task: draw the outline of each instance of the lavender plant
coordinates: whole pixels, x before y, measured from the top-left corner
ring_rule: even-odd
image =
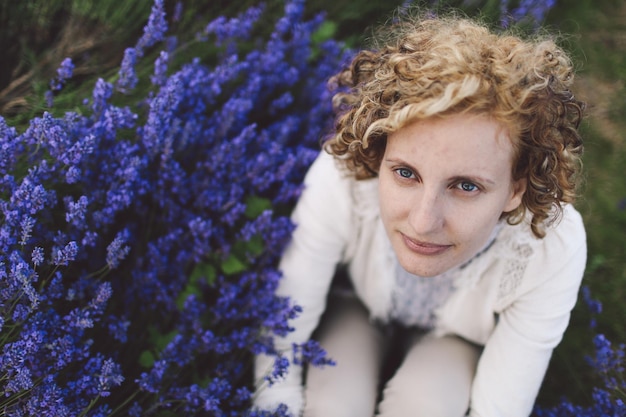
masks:
[[[255,24],[264,11],[257,6],[233,19],[217,18],[195,40],[182,42],[167,34],[168,24],[162,0],[156,0],[143,35],[135,46],[126,50],[118,75],[110,80],[98,79],[90,97],[74,111],[53,116],[52,110],[32,119],[26,131],[19,133],[0,118],[0,327],[0,413],[7,416],[204,415],[244,415],[251,402],[251,355],[263,352],[277,356],[277,373],[291,361],[325,363],[318,345],[294,346],[294,352],[276,352],[269,333],[284,334],[290,330],[287,320],[298,314],[298,307],[273,293],[280,277],[276,262],[294,227],[288,218],[289,209],[300,192],[303,174],[316,155],[319,141],[330,121],[330,98],[325,82],[343,59],[342,47],[331,40],[313,44],[310,38],[322,21],[321,15],[309,21],[303,20],[303,0],[289,1],[268,40],[254,37]],[[210,60],[195,58],[176,65],[178,55],[194,41],[219,48]],[[72,62],[65,60],[46,97],[50,104],[71,76]],[[142,79],[138,66],[155,56],[153,74]],[[288,410],[281,406],[274,415],[287,415]]]

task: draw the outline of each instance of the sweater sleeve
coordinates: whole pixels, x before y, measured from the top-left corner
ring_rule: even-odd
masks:
[[[287,352],[289,358],[292,343],[301,343],[307,341],[316,327],[326,306],[326,299],[337,264],[341,262],[352,227],[351,210],[350,180],[339,170],[333,157],[323,151],[311,167],[305,178],[303,191],[292,215],[296,228],[292,235],[292,239],[281,259],[279,267],[283,275],[276,294],[289,297],[291,301],[302,308],[302,313],[291,323],[294,330],[285,337],[274,336],[274,340],[277,350]],[[263,409],[273,409],[281,403],[285,403],[296,417],[301,413],[302,405],[301,366],[290,364],[288,374],[280,381],[271,385],[264,383],[264,378],[272,369],[275,358],[265,355],[259,355],[255,361],[255,379],[257,383],[257,392],[255,396],[255,407]]]
[[[516,417],[529,416],[543,379],[553,350],[561,340],[569,321],[571,311],[575,305],[586,262],[586,242],[584,228],[579,214],[572,207],[567,207],[562,221],[556,229],[549,231],[538,251],[532,258],[524,274],[523,280],[533,285],[525,286],[523,292],[507,307],[501,312],[495,329],[486,344],[480,359],[472,389],[470,416],[476,417]]]

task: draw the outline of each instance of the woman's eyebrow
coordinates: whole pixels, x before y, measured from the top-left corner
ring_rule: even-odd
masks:
[[[384,158],[384,162],[390,163],[403,165],[411,169],[416,169],[410,163],[402,159],[394,157]]]
[[[466,181],[484,183],[491,185],[496,185],[496,182],[492,179],[480,176],[472,175],[459,175],[451,178],[451,180],[456,181]]]

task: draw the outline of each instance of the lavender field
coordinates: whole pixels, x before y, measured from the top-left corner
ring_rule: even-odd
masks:
[[[343,2],[291,0],[260,5],[252,2],[222,8],[193,1],[132,1],[130,8],[116,11],[76,0],[68,6],[0,6],[3,21],[15,21],[15,12],[50,36],[46,39],[28,33],[27,25],[4,25],[7,60],[0,75],[0,416],[287,416],[290,412],[283,406],[271,413],[252,410],[252,356],[263,352],[277,357],[273,378],[295,361],[322,367],[328,360],[315,342],[293,347],[291,352],[277,352],[268,333],[285,334],[301,307],[273,294],[280,277],[276,264],[294,226],[288,216],[302,188],[301,180],[332,125],[331,99],[333,86],[326,83],[362,43],[365,29],[399,4],[350,5]],[[584,129],[587,140],[587,179],[579,204],[589,231],[590,261],[584,287],[563,344],[557,349],[534,413],[538,416],[626,416],[626,380],[624,376],[624,292],[626,288],[626,188],[622,178],[626,155],[623,131],[625,60],[618,52],[624,41],[620,2],[581,3],[572,8],[567,1],[474,1],[443,2],[483,16],[504,27],[518,25],[529,31],[541,30],[542,23],[572,34],[569,47],[581,62],[579,87],[591,110]],[[615,86],[599,98],[594,92],[606,85]],[[19,50],[10,35],[22,39]]]

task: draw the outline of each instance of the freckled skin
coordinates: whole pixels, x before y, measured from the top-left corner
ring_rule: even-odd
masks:
[[[412,123],[389,135],[379,174],[379,195],[382,221],[400,263],[408,272],[422,276],[436,276],[467,261],[485,246],[502,213],[510,211],[519,206],[526,187],[525,180],[513,181],[511,176],[514,150],[505,130],[495,121],[483,115],[456,115],[440,119],[428,119]]]

